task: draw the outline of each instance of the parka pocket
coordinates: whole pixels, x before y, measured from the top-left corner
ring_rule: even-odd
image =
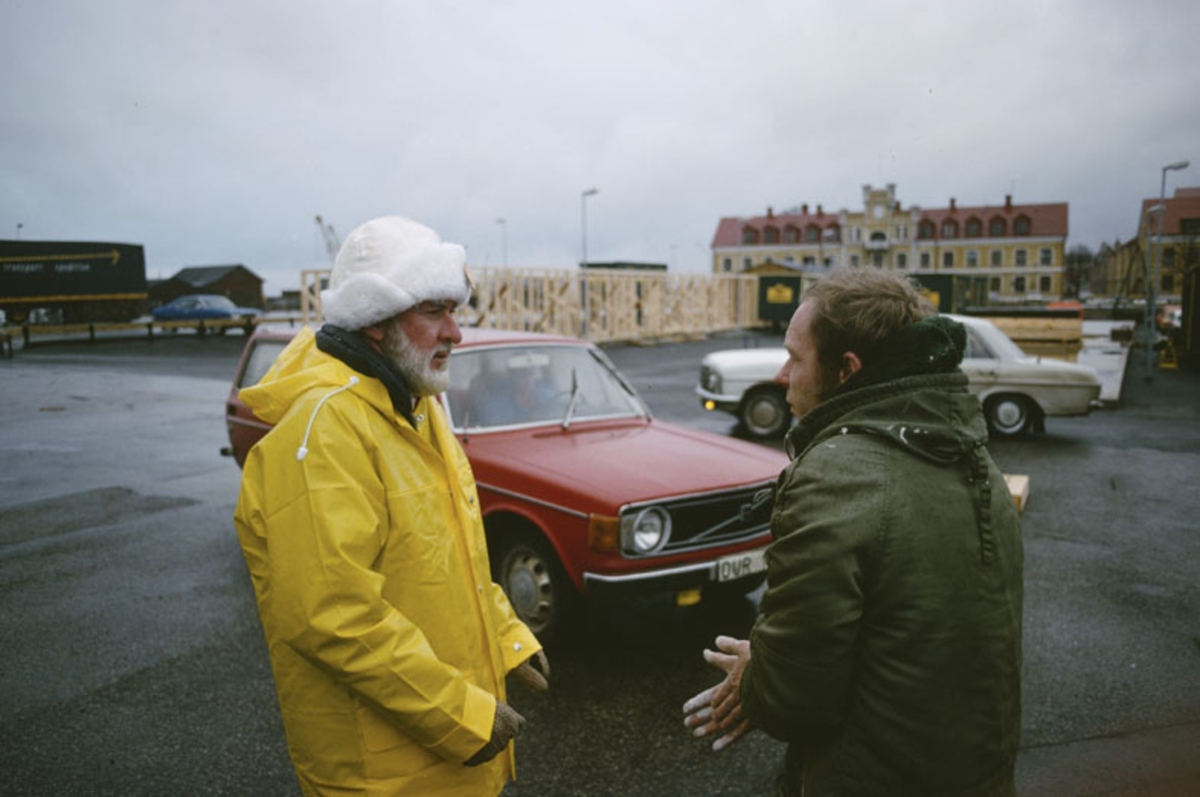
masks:
[[[370,778],[384,778],[415,774],[440,763],[444,760],[406,734],[376,710],[368,706],[358,706],[355,710],[355,716],[364,753],[365,774]]]

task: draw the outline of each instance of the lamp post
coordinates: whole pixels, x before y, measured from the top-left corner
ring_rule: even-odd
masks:
[[[502,262],[504,267],[507,268],[508,264],[507,251],[507,223],[505,217],[500,217],[496,219],[496,223],[501,226],[502,234]]]
[[[587,198],[598,193],[598,188],[591,188],[581,192],[581,222],[582,240],[581,267],[586,268],[587,264],[587,215],[586,211],[587,203]]]
[[[18,222],[16,225],[16,240],[20,241],[21,235],[21,231],[23,227],[23,223]]]
[[[1164,227],[1165,207],[1165,185],[1168,171],[1185,169],[1191,164],[1188,160],[1182,160],[1162,167],[1161,174],[1159,211],[1158,216],[1157,251],[1152,259],[1147,287],[1147,301],[1146,314],[1148,347],[1146,381],[1152,381],[1154,369],[1153,344],[1157,337],[1155,328],[1157,299],[1158,261],[1162,253],[1162,239]]]
[[[586,210],[588,197],[598,194],[598,189],[594,187],[581,192],[581,224],[582,246],[580,267],[583,272],[582,278],[581,301],[582,312],[581,327],[581,336],[587,339],[589,331],[590,310],[587,286],[587,217]]]

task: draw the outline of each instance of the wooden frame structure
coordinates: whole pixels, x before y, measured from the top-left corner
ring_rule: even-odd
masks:
[[[712,332],[761,326],[758,314],[758,276],[750,275],[673,274],[659,271],[601,270],[561,270],[487,267],[469,269],[475,287],[469,304],[459,309],[460,322],[467,326],[530,331],[584,338],[597,342],[621,342],[704,335]],[[327,283],[329,270],[304,270],[301,276],[300,311],[305,324],[320,321],[320,291]]]

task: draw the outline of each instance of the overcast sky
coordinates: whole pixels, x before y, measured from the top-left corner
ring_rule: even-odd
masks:
[[[1006,0],[1002,2],[806,2],[802,0],[463,1],[4,0],[0,5],[0,166],[0,238],[40,240],[92,240],[144,244],[149,278],[168,277],[185,266],[241,263],[265,278],[268,295],[299,286],[299,270],[329,265],[313,216],[320,214],[343,236],[369,217],[397,213],[412,216],[466,247],[472,264],[572,268],[582,257],[581,191],[598,188],[587,200],[587,258],[667,262],[678,271],[708,271],[709,247],[719,219],[821,203],[826,210],[861,209],[863,184],[895,183],[902,204],[935,207],[1004,202],[1069,202],[1071,247],[1132,237],[1141,198],[1158,196],[1162,165],[1187,158],[1195,165],[1168,177],[1168,188],[1200,184],[1200,3],[1190,0]]]

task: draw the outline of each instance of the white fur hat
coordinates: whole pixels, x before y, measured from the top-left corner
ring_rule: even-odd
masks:
[[[322,313],[327,322],[351,330],[361,329],[388,319],[424,301],[452,300],[462,304],[470,297],[471,285],[466,270],[466,251],[458,244],[442,242],[436,232],[424,225],[405,217],[387,216],[364,223],[351,232],[340,249],[329,279],[329,287],[321,292]]]

